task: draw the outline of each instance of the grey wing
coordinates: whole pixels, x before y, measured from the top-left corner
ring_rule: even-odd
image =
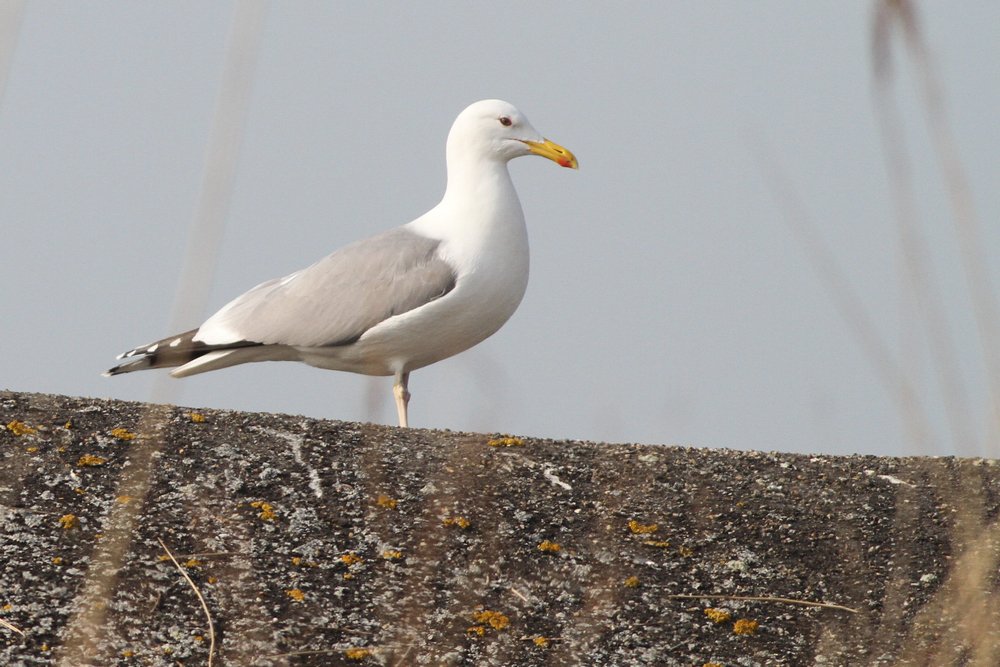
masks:
[[[313,347],[349,344],[357,340],[366,330],[391,317],[419,307],[446,294],[454,288],[457,278],[454,269],[436,254],[440,241],[419,235],[403,226],[344,247],[307,268],[288,276],[261,284],[231,302],[204,323],[195,336],[196,340],[212,344],[240,341]]]

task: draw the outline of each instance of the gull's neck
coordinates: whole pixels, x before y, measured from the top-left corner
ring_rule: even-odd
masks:
[[[475,155],[461,154],[449,151],[447,158],[447,186],[441,205],[474,206],[493,206],[502,201],[516,200],[517,196],[505,160],[485,159]]]

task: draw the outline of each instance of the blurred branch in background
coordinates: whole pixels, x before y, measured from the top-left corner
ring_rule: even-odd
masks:
[[[191,227],[185,260],[168,330],[175,331],[188,326],[203,315],[221,243],[243,136],[266,5],[260,1],[236,3],[217,105],[207,151],[203,181],[194,221]],[[96,546],[78,597],[79,604],[69,624],[70,632],[59,654],[59,667],[80,665],[93,654],[94,646],[106,632],[108,604],[118,586],[119,573],[135,537],[139,509],[143,506],[150,487],[154,457],[168,445],[161,435],[170,409],[163,405],[153,405],[144,415],[137,433],[130,436],[137,441],[130,454],[132,465],[128,474],[123,474],[118,483],[117,497],[135,500],[115,507],[102,540]],[[170,403],[179,391],[166,374],[155,380],[152,396],[152,403]]]
[[[775,156],[760,142],[756,147],[755,156],[776,200],[783,210],[784,218],[828,292],[837,310],[848,325],[866,358],[889,396],[896,402],[909,440],[918,454],[930,453],[932,440],[928,421],[916,389],[894,358],[891,349],[879,334],[873,318],[860,295],[852,285],[847,274],[823,237],[795,189],[783,173]]]
[[[980,446],[980,453],[996,456],[1000,429],[1000,348],[996,345],[1000,337],[1000,318],[997,299],[991,281],[982,233],[967,179],[946,117],[942,90],[920,27],[915,4],[907,0],[884,0],[876,3],[873,25],[873,62],[876,78],[880,118],[901,229],[904,254],[912,251],[917,254],[906,259],[917,273],[929,267],[922,252],[913,230],[903,229],[915,225],[911,204],[904,200],[912,196],[899,127],[899,120],[890,96],[892,80],[892,35],[899,34],[918,75],[929,130],[940,165],[952,209],[956,236],[960,244],[964,271],[977,325],[988,382],[991,419],[985,444]],[[945,395],[953,391],[959,392],[948,399],[949,420],[959,445],[974,445],[967,419],[954,403],[962,402],[964,396],[939,298],[935,294],[932,280],[921,280],[913,286],[926,309],[926,318]]]
[[[243,139],[267,4],[262,0],[255,0],[236,4],[212,127],[206,152],[203,179],[167,331],[176,332],[191,328],[204,317],[221,247]],[[155,403],[175,403],[179,388],[168,375],[159,374],[154,382],[151,401]]]
[[[940,383],[949,426],[955,447],[960,453],[980,450],[968,404],[968,394],[961,374],[952,333],[938,287],[931,255],[921,233],[916,194],[914,190],[912,166],[908,158],[902,117],[892,91],[893,80],[890,60],[891,42],[891,16],[902,16],[887,7],[890,3],[878,3],[876,9],[872,35],[873,41],[874,97],[888,179],[892,193],[906,287],[910,290],[916,310],[917,327],[926,330],[932,352],[930,358]],[[902,372],[907,373],[911,382],[917,381],[916,354],[902,364]],[[904,329],[909,330],[904,319]],[[908,8],[905,15],[910,16]]]

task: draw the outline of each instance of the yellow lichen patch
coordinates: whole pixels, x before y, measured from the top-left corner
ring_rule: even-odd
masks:
[[[209,584],[214,584],[218,581],[217,577],[213,576],[208,576],[205,581]]]
[[[206,417],[202,414],[197,412],[192,412],[187,414],[191,422],[196,423],[203,423],[206,421]]]
[[[731,613],[727,610],[715,608],[706,608],[703,613],[712,621],[717,624],[727,622],[731,617]]]
[[[286,590],[286,595],[290,598],[297,602],[301,602],[305,599],[305,594],[298,588]]]
[[[631,588],[636,588],[640,586],[640,579],[636,576],[629,576],[624,582],[624,586]]]
[[[704,663],[702,667],[722,667],[724,666],[720,663],[712,662],[707,662],[709,663]]]
[[[537,546],[538,550],[547,553],[556,553],[560,552],[562,548],[560,544],[553,542],[549,540],[544,540]]]
[[[121,657],[126,658],[130,658],[134,657],[135,654],[133,650],[129,649],[125,649],[120,652]]]
[[[268,502],[261,500],[250,502],[251,506],[259,510],[259,518],[264,521],[274,521],[277,517],[274,507]]]
[[[497,611],[484,610],[473,613],[473,619],[476,623],[487,624],[497,630],[503,630],[508,627],[510,621],[506,615]]]
[[[384,494],[380,494],[376,500],[376,504],[381,507],[388,509],[396,509],[398,502],[397,500],[389,496]]]
[[[10,603],[7,603],[0,607],[0,611],[8,612],[13,610],[14,606]]]
[[[136,439],[136,434],[124,428],[119,428],[112,429],[111,435],[119,440],[130,441]]]
[[[72,490],[79,495],[86,495],[87,491],[84,488],[80,487],[76,487]]]
[[[70,419],[65,422],[63,427],[68,430],[74,428],[74,424],[72,419]]]
[[[203,643],[205,640],[204,636],[200,635],[195,635],[193,638],[195,642]]]
[[[652,547],[665,549],[670,547],[669,541],[661,540],[648,540],[643,542],[644,545]]]
[[[56,565],[61,565],[63,561],[62,557],[58,556],[56,556],[51,559],[52,563]]]
[[[187,568],[197,568],[203,564],[195,558],[189,558],[183,565]]]
[[[81,467],[96,466],[104,465],[107,461],[107,459],[102,457],[90,454],[84,454],[77,460],[77,466]]]
[[[403,559],[403,553],[398,550],[386,550],[381,553],[382,558],[387,560],[394,561],[398,561]]]
[[[350,572],[345,572],[347,573],[344,573],[342,578],[345,580],[352,580],[356,577],[355,576],[354,574]]]
[[[119,495],[114,499],[120,504],[127,504],[133,500],[133,497],[128,495]]]
[[[471,635],[482,637],[485,635],[485,627],[481,625],[475,625],[467,628],[466,632]]]
[[[654,523],[650,524],[643,524],[632,518],[627,524],[630,531],[634,534],[650,534],[655,533],[658,529],[658,524]]]
[[[349,566],[362,563],[364,559],[353,552],[349,552],[344,554],[339,559],[344,563]]]
[[[532,641],[538,647],[542,648],[546,648],[550,646],[550,641],[547,637],[541,636],[535,636]]]
[[[40,450],[38,446],[28,446],[25,451],[28,453],[36,453]]]
[[[691,557],[694,555],[694,551],[689,547],[682,545],[678,546],[678,554],[683,557]]]
[[[510,436],[503,436],[489,440],[487,444],[491,447],[524,447],[524,440],[518,437]]]
[[[471,521],[465,517],[459,516],[454,517],[446,517],[442,522],[445,527],[457,527],[464,530],[469,528],[471,525]]]
[[[77,526],[78,522],[76,515],[72,514],[65,514],[59,519],[59,523],[63,529],[68,530],[73,528]]]
[[[349,648],[344,651],[345,657],[350,660],[359,661],[363,660],[371,656],[372,652],[366,648]]]
[[[755,634],[759,627],[759,623],[757,621],[748,619],[738,619],[733,626],[733,633],[740,635],[751,635]]]
[[[37,433],[37,429],[34,428],[23,422],[15,420],[12,420],[5,425],[7,429],[17,436],[31,435]]]
[[[298,556],[294,556],[290,558],[292,565],[296,566],[300,566],[304,560],[300,557]]]

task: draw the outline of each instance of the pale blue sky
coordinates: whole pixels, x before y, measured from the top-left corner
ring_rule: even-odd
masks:
[[[411,425],[567,438],[836,453],[981,453],[989,418],[987,381],[947,198],[912,70],[897,47],[897,95],[914,176],[918,222],[933,251],[933,274],[945,299],[976,443],[955,443],[950,436],[929,348],[908,296],[872,93],[871,2],[827,2],[650,2],[616,6],[594,3],[273,3],[265,15],[244,138],[215,279],[209,288],[210,311],[259,282],[301,268],[345,243],[408,221],[437,203],[444,187],[444,138],[455,115],[471,101],[494,96],[515,103],[542,133],[578,154],[579,173],[527,157],[511,164],[532,237],[532,276],[521,308],[497,335],[467,353],[412,374]],[[26,3],[0,108],[0,220],[4,241],[0,281],[0,388],[147,400],[155,373],[100,378],[119,352],[165,335],[199,193],[234,3]],[[1000,3],[920,3],[919,8],[954,135],[992,263],[992,285],[999,285],[1000,79],[996,75]],[[271,362],[248,365],[179,381],[178,403],[394,423],[390,381]],[[915,379],[933,436],[921,450],[908,435],[899,410],[785,219],[768,179],[777,172],[789,180],[873,317],[880,336]]]

